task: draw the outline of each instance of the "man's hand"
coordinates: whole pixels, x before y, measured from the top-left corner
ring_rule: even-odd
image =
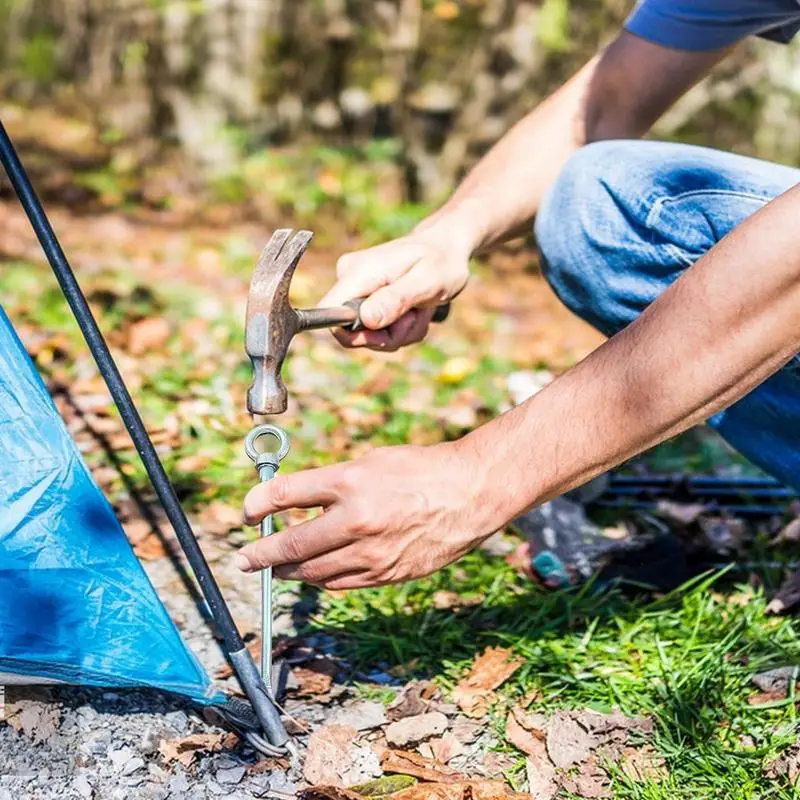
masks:
[[[337,305],[357,297],[367,297],[359,311],[365,330],[353,333],[338,329],[334,334],[341,343],[350,347],[367,347],[375,350],[392,351],[408,344],[420,341],[426,336],[435,306],[452,299],[462,290],[469,276],[468,267],[470,248],[453,238],[446,238],[432,233],[413,234],[391,242],[341,256],[337,264],[337,283],[320,302],[320,306]]]
[[[404,581],[430,574],[465,554],[496,529],[491,502],[486,501],[479,460],[458,442],[425,447],[409,446],[379,448],[352,462],[290,474],[279,474],[271,481],[255,486],[245,498],[245,522],[256,525],[266,514],[293,508],[323,507],[323,513],[312,520],[300,523],[244,547],[236,557],[239,568],[249,572],[273,565],[277,577],[303,581],[332,589],[351,589]]]

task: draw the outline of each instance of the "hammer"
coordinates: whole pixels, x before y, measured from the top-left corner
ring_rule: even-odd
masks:
[[[247,395],[247,406],[250,413],[263,415],[283,413],[287,407],[287,391],[281,376],[281,368],[292,339],[300,331],[341,326],[355,331],[362,328],[359,311],[363,298],[354,299],[336,308],[294,309],[289,302],[289,286],[298,263],[313,237],[312,232],[303,230],[295,232],[291,229],[281,229],[274,232],[256,264],[249,291],[246,315],[245,349],[253,364],[254,378]],[[449,303],[437,307],[432,319],[437,322],[443,321],[449,313]]]

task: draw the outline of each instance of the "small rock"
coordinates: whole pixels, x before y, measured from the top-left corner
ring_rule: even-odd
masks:
[[[123,765],[121,772],[123,776],[129,776],[144,766],[144,760],[140,757],[137,756],[132,758]]]
[[[216,770],[215,777],[218,782],[223,785],[233,785],[241,782],[245,774],[245,769],[242,765],[236,766]]]
[[[277,771],[270,774],[270,790],[277,791],[291,795],[295,795],[297,789],[296,784],[292,782],[284,772]]]
[[[189,782],[185,774],[181,773],[168,780],[167,789],[170,794],[180,794],[188,791],[190,787]]]
[[[410,744],[416,744],[428,738],[442,734],[448,727],[448,721],[446,716],[440,712],[436,711],[408,717],[389,724],[385,731],[387,742],[392,747],[404,747]]]
[[[182,711],[175,711],[165,714],[165,721],[179,733],[183,734],[187,732],[188,728],[188,716]]]
[[[93,789],[87,778],[84,774],[79,774],[73,782],[73,787],[84,800],[92,800],[93,794],[94,794]]]
[[[110,751],[108,755],[111,762],[116,771],[122,771],[124,767],[133,757],[133,752],[131,748],[125,747],[119,749]]]
[[[800,672],[797,666],[786,666],[768,670],[757,674],[751,678],[752,682],[763,692],[775,692],[779,691],[788,692],[789,681],[793,674]]]

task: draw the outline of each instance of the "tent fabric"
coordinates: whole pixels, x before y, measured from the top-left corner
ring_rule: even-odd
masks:
[[[224,696],[213,688],[207,673],[187,648],[133,552],[112,509],[93,480],[42,381],[4,312],[0,307],[0,674],[9,682],[50,681],[107,687],[152,687],[184,695],[204,704],[222,701]]]

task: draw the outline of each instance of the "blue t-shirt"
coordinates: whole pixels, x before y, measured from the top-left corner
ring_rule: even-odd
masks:
[[[800,0],[640,0],[624,25],[627,30],[644,39],[675,49],[700,51],[722,49],[750,35],[757,35],[784,43],[790,41],[800,29]]]

